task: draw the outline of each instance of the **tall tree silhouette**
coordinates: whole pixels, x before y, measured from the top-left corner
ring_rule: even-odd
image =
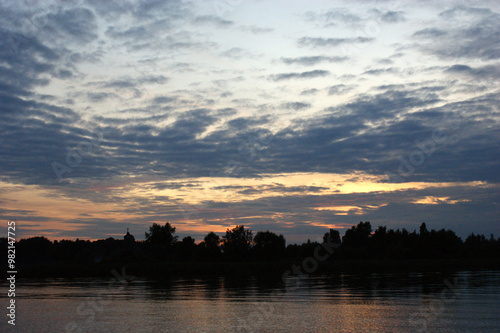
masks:
[[[429,233],[429,231],[428,231],[425,223],[422,223],[419,230],[419,233],[421,237],[426,237]]]
[[[279,258],[283,255],[285,248],[286,241],[283,235],[278,235],[272,232],[268,231],[258,231],[254,238],[254,249],[255,255],[258,260],[275,260]]]
[[[223,247],[224,253],[227,258],[231,260],[244,260],[249,258],[249,252],[253,238],[252,231],[246,228],[242,225],[238,225],[232,229],[227,229],[226,233],[223,237]]]
[[[388,250],[392,244],[390,244],[389,240],[390,238],[387,232],[387,228],[380,226],[374,232],[371,240],[372,242],[372,247],[373,251],[372,255],[380,259],[385,258],[389,255]]]
[[[155,223],[149,228],[149,232],[145,232],[146,241],[160,257],[165,257],[167,253],[171,250],[172,246],[177,240],[178,237],[174,235],[176,228],[172,226],[168,221],[164,226]]]
[[[329,231],[325,233],[323,237],[323,241],[326,243],[330,243],[339,244],[341,243],[340,232],[334,229],[329,229]]]
[[[182,241],[175,243],[176,247],[178,251],[178,256],[183,260],[193,261],[195,258],[195,254],[196,248],[195,239],[190,236],[187,236],[182,239]]]
[[[370,237],[372,230],[370,222],[359,222],[358,226],[353,226],[352,228],[347,230],[345,234],[342,238],[342,243],[343,249],[347,250],[347,252],[351,257],[359,259],[368,257],[369,251],[370,241]]]
[[[219,260],[221,256],[221,250],[220,245],[221,241],[219,236],[213,232],[209,232],[204,238],[204,242],[206,257],[209,260]]]
[[[348,229],[342,239],[345,246],[358,247],[366,245],[371,234],[372,228],[370,222],[359,222],[358,226],[354,226],[350,229]]]

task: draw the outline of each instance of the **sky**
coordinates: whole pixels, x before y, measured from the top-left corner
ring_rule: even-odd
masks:
[[[122,238],[128,228],[140,240],[151,224],[171,222],[180,237],[190,235],[199,241],[211,230],[222,236],[227,229],[243,224],[255,232],[269,230],[284,235],[289,243],[317,240],[331,227],[342,232],[361,221],[370,221],[373,227],[417,230],[423,221],[429,229],[453,229],[462,239],[471,233],[500,236],[499,184],[500,142],[500,5],[499,1],[261,1],[229,0],[196,1],[0,0],[0,198],[1,232],[6,233],[7,221],[16,220],[18,238],[44,236],[53,239],[85,239]]]

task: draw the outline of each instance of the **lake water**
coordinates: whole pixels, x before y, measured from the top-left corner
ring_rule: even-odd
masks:
[[[436,273],[342,274],[288,279],[284,285],[279,279],[271,280],[253,276],[197,279],[172,279],[159,282],[143,278],[115,279],[111,273],[109,279],[61,279],[17,281],[17,313],[15,330],[6,324],[5,313],[0,324],[0,331],[34,332],[401,332],[500,332],[500,271],[463,271],[449,274]],[[0,301],[5,305],[8,300],[3,292]]]

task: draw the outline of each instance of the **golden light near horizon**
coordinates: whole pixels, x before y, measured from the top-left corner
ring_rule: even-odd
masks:
[[[170,221],[178,224],[183,231],[200,233],[211,231],[222,233],[229,227],[249,221],[266,218],[285,228],[293,228],[294,224],[287,219],[289,214],[283,215],[276,213],[269,216],[256,215],[244,210],[234,211],[222,208],[216,209],[209,207],[205,202],[218,203],[236,203],[283,196],[293,197],[372,193],[393,193],[412,189],[468,187],[485,188],[493,186],[484,182],[444,183],[383,183],[384,177],[359,173],[351,174],[291,173],[293,174],[265,175],[260,178],[194,178],[178,179],[174,181],[136,182],[133,177],[127,182],[116,182],[108,186],[104,183],[99,187],[92,187],[87,191],[98,193],[103,191],[121,201],[105,203],[91,198],[73,200],[55,189],[51,190],[37,186],[19,186],[2,182],[3,187],[11,190],[0,195],[0,200],[9,201],[12,209],[25,209],[29,205],[29,213],[25,216],[44,216],[47,221],[42,224],[28,221],[24,222],[26,226],[30,226],[31,234],[42,233],[44,229],[76,230],[85,227],[85,222],[69,224],[65,222],[79,216],[89,219],[99,219],[113,221],[125,220],[129,221],[147,219],[150,212],[138,213],[122,212],[124,202],[134,206],[137,202],[149,202],[150,207],[163,211],[177,212],[182,215],[186,209],[207,214],[220,214],[219,218],[208,221],[193,215]],[[327,204],[309,207],[311,210],[332,212],[333,216],[359,216],[388,205],[383,202],[375,204],[348,204],[344,201],[334,201]],[[455,204],[469,201],[465,199],[452,200],[448,197],[439,197],[427,196],[423,198],[401,198],[400,200],[419,205]],[[326,224],[312,220],[303,222],[312,226],[335,227],[335,223]],[[139,226],[139,221],[130,225]],[[142,227],[147,228],[148,222]],[[163,186],[167,189],[157,188]]]
[[[389,192],[412,189],[420,190],[427,188],[442,188],[459,186],[486,187],[492,186],[484,182],[462,182],[437,183],[427,182],[385,183],[385,176],[375,176],[361,173],[347,174],[301,173],[292,173],[276,175],[264,175],[260,178],[233,178],[229,177],[211,178],[196,178],[178,179],[174,181],[170,181],[139,184],[130,192],[140,196],[163,195],[181,199],[187,204],[198,205],[207,200],[218,202],[235,202],[256,199],[263,197],[269,197],[282,196],[285,191],[289,195],[317,195],[383,192]],[[179,185],[178,189],[153,190],[148,188],[152,184],[156,185],[160,184],[166,186],[173,184]],[[245,189],[253,190],[244,193]],[[190,184],[190,186],[182,186],[182,184]]]
[[[412,201],[412,202],[416,204],[433,205],[437,205],[441,203],[452,204],[454,204],[463,202],[467,202],[471,201],[468,199],[454,200],[450,200],[450,197],[440,197],[426,196],[426,197]]]

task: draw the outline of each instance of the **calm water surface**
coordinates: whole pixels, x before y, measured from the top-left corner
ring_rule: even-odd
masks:
[[[136,278],[130,281],[119,281],[110,274],[110,279],[61,279],[18,281],[16,326],[14,331],[2,320],[0,330],[22,332],[485,332],[500,332],[500,271],[465,271],[451,274],[434,273],[374,274],[344,274],[291,279],[284,283],[252,276],[197,279],[173,279],[160,282],[148,279]],[[6,295],[1,295],[2,304],[6,304]]]

